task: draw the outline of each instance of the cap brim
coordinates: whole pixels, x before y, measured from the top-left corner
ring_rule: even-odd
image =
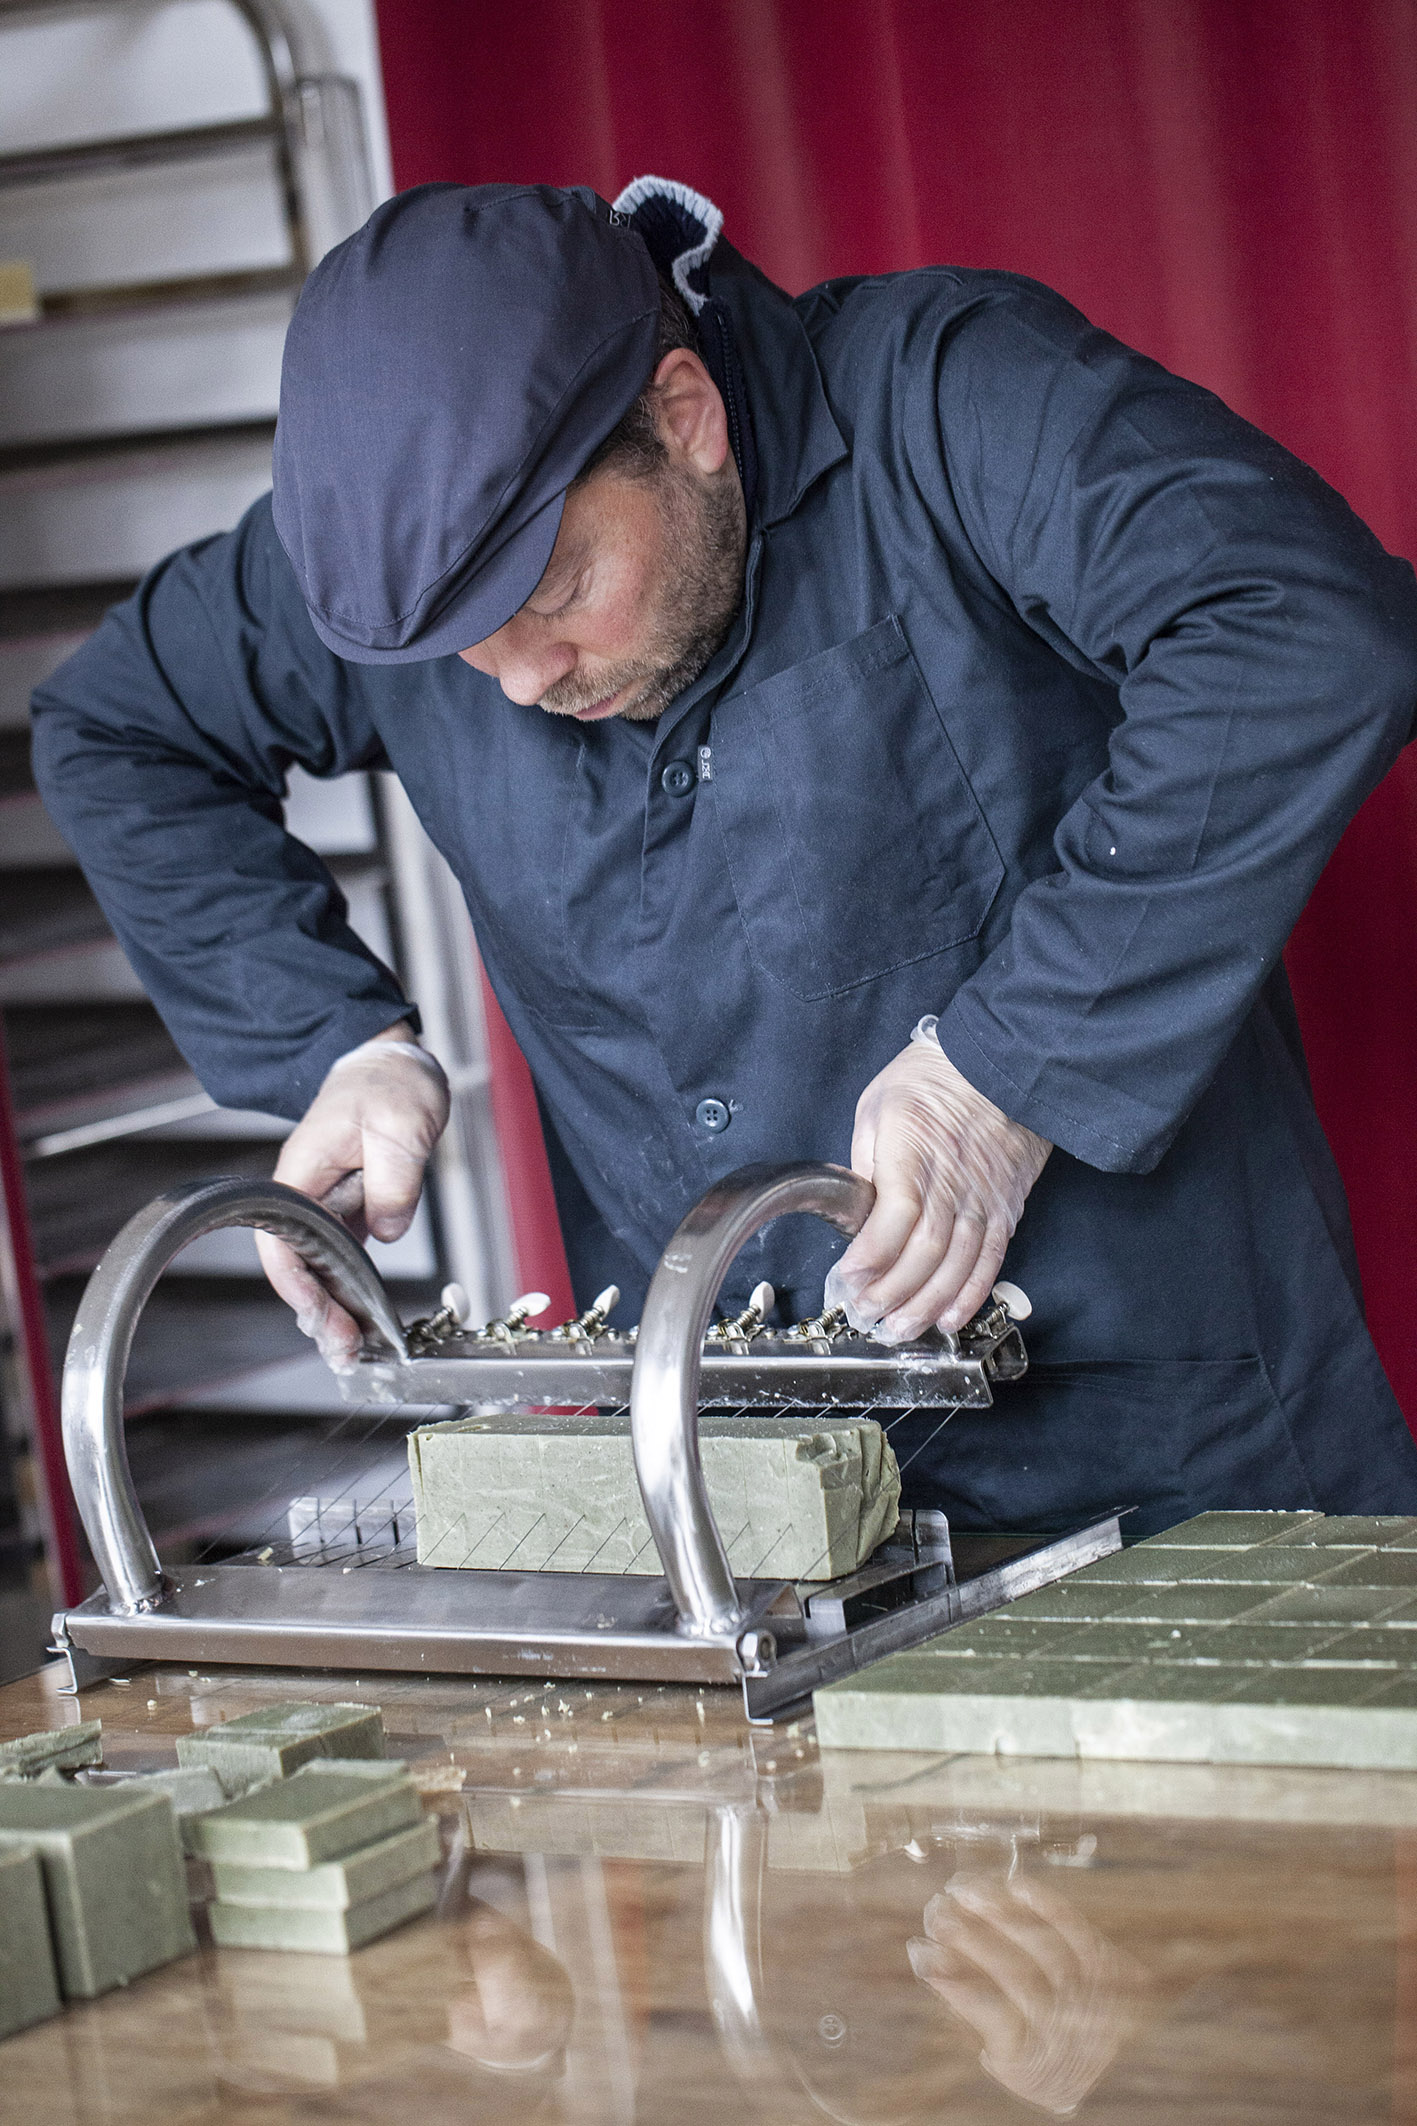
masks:
[[[476,571],[462,587],[451,594],[434,619],[410,641],[397,647],[375,647],[347,636],[311,610],[311,623],[324,645],[346,661],[369,664],[397,664],[438,659],[483,642],[513,617],[534,591],[548,565],[560,526],[567,490],[562,490],[532,514]]]

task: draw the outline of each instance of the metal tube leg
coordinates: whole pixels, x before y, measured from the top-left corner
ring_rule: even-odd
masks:
[[[675,1601],[680,1631],[702,1637],[732,1636],[743,1623],[744,1611],[708,1498],[699,1455],[698,1404],[703,1338],[724,1277],[743,1244],[771,1220],[789,1213],[811,1211],[851,1236],[859,1230],[875,1201],[872,1185],[847,1169],[811,1161],[786,1166],[746,1166],[713,1188],[685,1218],[667,1248],[651,1282],[637,1339],[631,1393],[631,1428],[636,1471],[647,1517]]]

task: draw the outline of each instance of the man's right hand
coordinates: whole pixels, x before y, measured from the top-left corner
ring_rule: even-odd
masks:
[[[362,1209],[343,1217],[359,1239],[397,1240],[409,1227],[420,1197],[425,1166],[449,1118],[449,1091],[441,1066],[416,1041],[411,1029],[402,1022],[336,1061],[307,1112],[284,1144],[274,1177],[318,1201],[326,1198],[348,1175],[362,1176]],[[276,1292],[294,1309],[300,1330],[314,1339],[322,1357],[337,1372],[354,1364],[362,1340],[358,1325],[332,1298],[290,1247],[270,1234],[257,1233],[257,1245],[265,1273]]]

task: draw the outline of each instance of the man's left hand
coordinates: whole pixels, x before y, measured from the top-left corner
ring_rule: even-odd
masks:
[[[852,1147],[852,1167],[876,1185],[876,1203],[865,1224],[831,1275],[827,1292],[839,1304],[849,1298],[852,1316],[877,1324],[873,1332],[882,1342],[909,1342],[931,1326],[956,1330],[980,1308],[998,1276],[1007,1244],[1052,1147],[1048,1141],[1009,1119],[958,1072],[935,1042],[916,1039],[870,1082],[857,1105]]]

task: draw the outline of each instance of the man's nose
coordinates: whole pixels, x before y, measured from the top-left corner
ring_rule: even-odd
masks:
[[[463,660],[475,669],[496,680],[506,697],[518,705],[531,706],[540,701],[550,688],[574,671],[577,653],[570,645],[560,644],[533,647],[507,643],[494,637],[459,653]]]

